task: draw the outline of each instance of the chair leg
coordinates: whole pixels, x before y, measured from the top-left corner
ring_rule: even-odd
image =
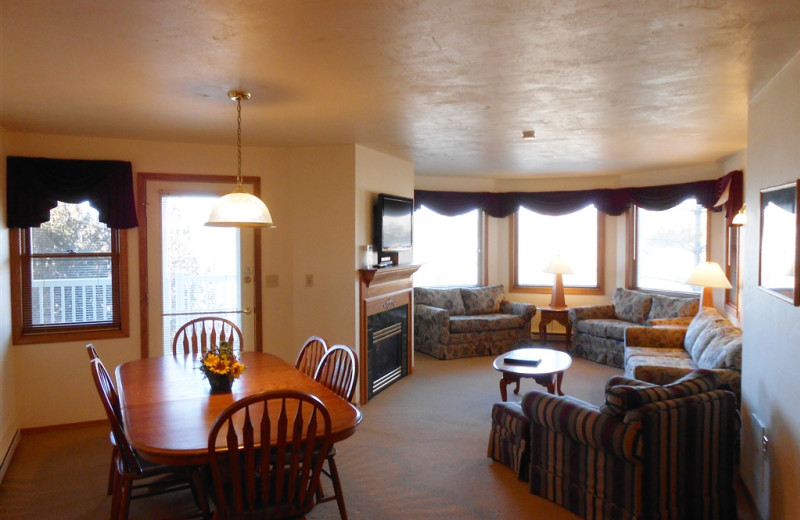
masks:
[[[108,479],[108,487],[107,494],[112,496],[115,487],[116,469],[116,459],[118,455],[118,448],[114,445],[112,447],[112,451],[111,460]]]
[[[119,520],[128,520],[131,499],[132,487],[132,481],[127,478],[121,478],[118,476],[120,483],[118,490],[119,497],[118,502],[118,516]]]
[[[329,455],[327,459],[328,461],[329,469],[337,504],[340,514],[341,520],[347,520],[347,516],[342,489],[334,457]]]

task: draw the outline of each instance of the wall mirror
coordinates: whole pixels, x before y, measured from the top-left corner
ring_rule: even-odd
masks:
[[[800,180],[793,183],[761,190],[760,218],[759,287],[764,290],[796,305],[800,305],[800,278],[798,256],[798,232],[800,225],[798,206],[798,193],[800,186]]]

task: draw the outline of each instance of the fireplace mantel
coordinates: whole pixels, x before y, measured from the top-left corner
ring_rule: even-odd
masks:
[[[360,346],[359,357],[360,403],[365,404],[368,400],[369,393],[368,370],[369,365],[368,352],[368,317],[404,305],[408,305],[407,344],[408,374],[412,373],[414,368],[413,349],[413,294],[412,275],[419,269],[420,265],[403,265],[376,269],[360,269]]]

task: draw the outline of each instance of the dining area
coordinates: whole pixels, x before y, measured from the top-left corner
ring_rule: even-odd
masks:
[[[189,488],[197,518],[303,518],[314,508],[326,502],[335,502],[341,519],[347,518],[342,484],[336,466],[336,444],[354,435],[362,419],[361,411],[352,403],[358,376],[357,359],[353,350],[344,345],[329,345],[322,337],[312,336],[300,347],[294,365],[270,353],[243,350],[241,333],[235,324],[217,317],[189,321],[174,337],[172,355],[139,359],[120,364],[111,376],[92,344],[87,345],[92,377],[109,421],[111,457],[107,491],[111,498],[110,519],[127,519],[131,501]],[[211,386],[218,374],[228,381],[228,387]]]

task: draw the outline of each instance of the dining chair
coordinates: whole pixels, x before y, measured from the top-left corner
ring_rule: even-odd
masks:
[[[200,469],[195,467],[176,467],[151,463],[139,457],[129,443],[125,435],[121,417],[119,398],[107,369],[99,358],[95,358],[90,361],[94,382],[110,424],[117,451],[114,461],[114,472],[111,511],[110,519],[127,520],[131,500],[187,489],[191,490],[198,509],[198,516],[207,517],[209,512]]]
[[[180,327],[174,336],[172,345],[173,355],[191,355],[195,357],[203,354],[220,342],[225,341],[232,344],[235,350],[241,351],[243,344],[242,333],[238,326],[233,322],[224,318],[216,317],[203,317],[191,320]]]
[[[111,460],[110,464],[108,480],[107,493],[109,495],[113,494],[114,484],[114,480],[116,472],[115,466],[116,464],[116,458],[118,454],[118,449],[112,432],[109,432],[109,437],[112,448]],[[95,359],[99,359],[99,356],[93,344],[87,344],[86,347],[87,353],[91,361]]]
[[[322,338],[318,336],[311,336],[306,340],[301,348],[295,363],[296,368],[310,377],[314,377],[314,375],[323,355],[327,352],[328,348],[327,342]]]
[[[357,359],[353,350],[344,345],[334,345],[324,354],[314,375],[314,379],[324,385],[342,398],[350,402],[353,397],[357,381],[358,371]],[[323,472],[331,481],[334,492],[332,496],[325,496],[323,486],[319,487],[317,497],[319,503],[336,500],[341,519],[347,520],[347,514],[340,480],[335,461],[336,449],[333,445],[326,458],[328,465],[328,469],[323,468]]]
[[[288,390],[280,390],[258,393],[234,402],[219,414],[210,431],[208,438],[208,457],[215,504],[214,520],[266,518],[273,519],[303,518],[314,508],[316,492],[325,458],[331,447],[331,418],[325,405],[316,397],[303,392]],[[272,442],[260,442],[270,438]]]

